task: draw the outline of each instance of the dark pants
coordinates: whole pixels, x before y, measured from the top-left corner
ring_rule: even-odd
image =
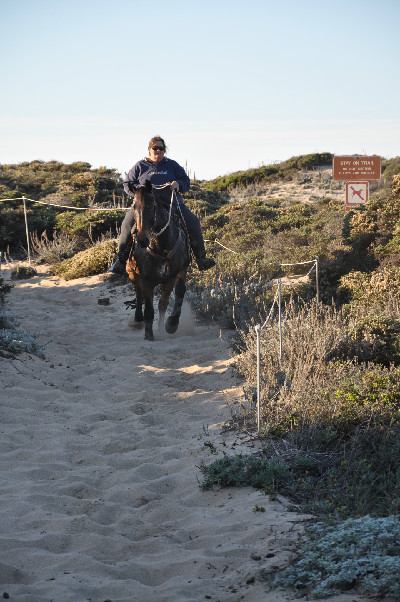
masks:
[[[181,211],[187,227],[195,256],[204,257],[206,253],[205,252],[204,240],[201,229],[200,221],[197,216],[188,209],[186,205],[181,205]],[[132,209],[129,209],[126,214],[121,226],[121,231],[119,239],[119,244],[118,253],[125,254],[131,239],[131,231],[135,223],[134,216]]]

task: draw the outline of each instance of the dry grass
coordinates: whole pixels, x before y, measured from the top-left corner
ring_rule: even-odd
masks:
[[[348,316],[341,310],[319,304],[315,301],[299,306],[292,299],[285,307],[282,323],[282,360],[280,361],[280,348],[279,325],[276,319],[267,323],[261,334],[261,414],[265,433],[280,435],[288,431],[321,427],[335,428],[339,437],[346,436],[356,427],[380,423],[383,416],[390,412],[389,418],[398,419],[396,390],[398,374],[394,367],[371,364],[359,360],[374,359],[379,352],[382,339],[372,333],[374,322],[371,316],[364,330],[360,329],[359,316]],[[250,385],[248,390],[249,404],[246,416],[250,422],[255,419],[254,392],[256,384],[256,333],[253,327],[241,334],[240,346],[242,350],[236,361],[237,368]],[[375,386],[378,394],[372,399],[368,391]],[[353,389],[345,383],[353,383]]]
[[[71,257],[78,251],[82,249],[82,244],[78,241],[76,237],[72,237],[66,233],[54,231],[52,239],[49,238],[45,232],[39,236],[35,231],[31,236],[30,242],[38,263],[54,264]]]

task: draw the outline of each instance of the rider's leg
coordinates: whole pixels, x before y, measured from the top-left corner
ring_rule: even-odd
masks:
[[[132,209],[129,209],[121,225],[121,230],[117,255],[115,260],[109,271],[115,273],[119,273],[123,274],[126,273],[126,263],[128,259],[131,247],[131,243],[132,239],[131,234],[131,230],[135,223],[134,216]]]
[[[190,211],[187,206],[183,204],[180,208],[186,224],[189,234],[191,244],[196,261],[200,270],[206,270],[216,265],[215,262],[212,258],[207,258],[205,248],[200,222],[197,216]]]

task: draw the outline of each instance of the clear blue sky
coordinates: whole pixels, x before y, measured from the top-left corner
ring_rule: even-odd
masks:
[[[328,151],[337,154],[377,154],[387,158],[400,155],[400,0],[337,0],[330,2],[307,0],[199,0],[151,0],[0,0],[0,164],[34,160],[87,161],[94,167],[111,166],[123,173],[146,154],[148,139],[157,133],[166,138],[170,155],[200,179],[209,179],[231,172],[270,163],[299,154]]]

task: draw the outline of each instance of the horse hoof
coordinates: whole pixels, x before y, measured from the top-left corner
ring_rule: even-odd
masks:
[[[128,322],[128,326],[134,329],[141,329],[144,327],[144,323],[142,319],[141,321],[134,318],[130,318],[130,319]]]
[[[165,325],[165,329],[168,334],[173,334],[177,331],[179,323],[179,318],[173,318],[169,317],[166,321]]]

